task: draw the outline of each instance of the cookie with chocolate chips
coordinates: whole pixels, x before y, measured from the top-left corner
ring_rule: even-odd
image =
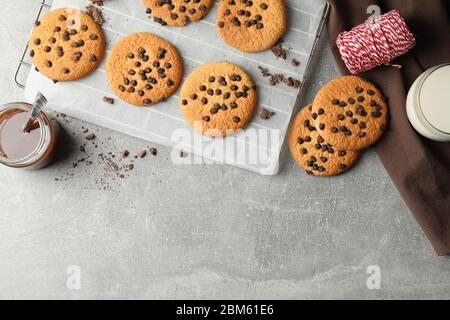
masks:
[[[61,8],[52,11],[35,24],[29,39],[29,53],[32,58],[33,63],[42,74],[55,81],[70,81],[79,79],[85,76],[97,68],[103,57],[105,50],[105,39],[102,30],[90,16],[75,9],[69,8]]]
[[[313,103],[312,112],[313,122],[320,134],[330,143],[340,148],[351,150],[360,150],[368,147],[379,140],[386,128],[389,116],[389,112],[385,97],[373,84],[362,78],[355,76],[344,76],[333,80],[324,86],[318,93]]]
[[[354,165],[359,157],[360,151],[349,151],[335,147],[322,137],[313,124],[312,113],[312,106],[308,105],[301,110],[295,117],[289,129],[288,144],[290,151],[296,163],[308,173],[318,176],[333,176],[338,175],[346,171]]]
[[[254,84],[251,78],[243,69],[229,62],[214,62],[203,65],[198,68],[187,78],[182,87],[180,97],[180,107],[183,115],[188,124],[197,131],[207,136],[214,137],[222,137],[234,134],[238,130],[243,128],[248,124],[251,119],[256,106],[257,98]]]
[[[287,27],[287,20],[284,0],[221,0],[219,5],[216,22],[216,27],[219,34],[227,44],[243,52],[257,52],[266,50],[274,46],[279,40],[285,32]]]
[[[181,27],[193,22],[200,20],[208,13],[214,2],[213,0],[142,0],[146,9],[146,13],[150,15],[157,22],[164,26],[166,25],[178,27]]]
[[[131,104],[138,106],[148,106],[161,101],[171,96],[177,89],[182,79],[183,73],[183,68],[182,61],[177,49],[171,44],[165,40],[157,36],[150,33],[134,33],[123,38],[114,45],[107,59],[106,66],[106,75],[110,86],[118,97]]]

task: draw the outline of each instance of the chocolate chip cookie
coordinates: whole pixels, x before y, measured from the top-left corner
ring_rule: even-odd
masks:
[[[320,134],[314,126],[312,120],[312,106],[308,105],[301,110],[295,117],[289,129],[288,144],[290,151],[294,159],[299,166],[306,170],[307,174],[312,174],[318,176],[331,176],[338,175],[346,171],[354,165],[358,159],[360,153],[357,151],[350,151],[338,148],[329,143]]]
[[[70,81],[79,79],[85,76],[97,68],[103,57],[105,50],[105,42],[104,35],[101,29],[90,16],[75,9],[69,8],[61,8],[52,11],[35,24],[29,40],[29,53],[32,58],[33,63],[40,72],[49,78],[55,81]]]
[[[243,70],[234,64],[227,62],[214,62],[203,65],[198,68],[187,78],[182,87],[180,97],[180,108],[187,123],[197,131],[207,136],[214,137],[222,137],[234,134],[238,130],[245,127],[251,119],[256,105],[257,98],[254,83],[248,74]]]
[[[213,0],[143,0],[144,6],[147,8],[146,13],[152,16],[154,20],[164,26],[166,25],[178,27],[184,26],[191,22],[201,20],[209,11],[214,2]]]
[[[355,76],[343,76],[331,81],[322,88],[318,93],[313,103],[312,110],[312,116],[314,125],[322,136],[330,143],[337,147],[349,150],[360,150],[366,148],[379,140],[386,128],[388,120],[388,108],[385,97],[373,84],[362,78]]]
[[[286,12],[284,0],[221,0],[219,5],[216,24],[218,33],[227,44],[241,51],[248,52],[257,52],[266,50],[274,46],[286,31],[287,23]]]
[[[182,79],[183,71],[182,61],[177,49],[171,44],[165,40],[157,36],[150,33],[134,33],[123,38],[114,45],[107,59],[106,66],[106,75],[110,86],[118,97],[131,104],[138,106],[148,106],[161,101],[171,96],[177,89]]]

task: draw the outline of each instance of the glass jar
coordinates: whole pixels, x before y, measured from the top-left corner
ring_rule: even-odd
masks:
[[[27,133],[24,130],[32,108],[31,104],[19,102],[5,104],[0,106],[0,163],[13,168],[21,168],[33,170],[40,169],[50,164],[54,158],[57,147],[57,139],[59,131],[59,125],[56,120],[52,120],[42,111],[36,116],[36,120],[32,124],[31,131]]]
[[[407,101],[407,114],[410,122],[415,129],[422,135],[432,140],[446,142],[450,141],[450,64],[444,64],[432,68],[421,75],[413,84],[408,94]]]

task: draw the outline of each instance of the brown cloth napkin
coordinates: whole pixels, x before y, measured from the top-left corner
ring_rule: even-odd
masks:
[[[349,30],[366,20],[371,15],[366,12],[370,5],[378,5],[384,14],[393,9],[398,10],[416,37],[417,45],[411,52],[393,61],[404,66],[400,69],[384,66],[360,75],[379,85],[388,98],[392,117],[389,128],[382,140],[376,144],[376,150],[388,173],[417,221],[429,239],[438,255],[450,255],[450,143],[437,143],[422,137],[410,126],[406,113],[406,96],[408,90],[416,78],[425,70],[436,65],[450,62],[450,0],[380,0],[329,0],[332,6],[328,28],[331,46],[341,72],[349,75],[334,41],[340,32]]]

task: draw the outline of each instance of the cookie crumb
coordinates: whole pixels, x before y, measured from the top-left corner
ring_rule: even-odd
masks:
[[[158,155],[157,154],[157,149],[153,147],[149,149],[150,154],[154,156]]]
[[[105,96],[104,98],[103,96],[103,102],[107,103],[108,104],[113,105],[114,103],[114,99],[110,97]]]
[[[296,59],[295,58],[291,60],[291,64],[295,67],[298,67],[300,64],[300,62]]]
[[[81,144],[79,150],[80,148],[80,152],[86,153],[86,150],[84,146],[82,145]]]

